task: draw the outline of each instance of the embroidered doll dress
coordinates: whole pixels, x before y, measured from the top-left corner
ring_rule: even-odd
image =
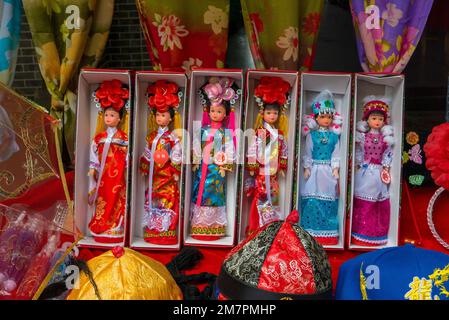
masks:
[[[126,203],[126,174],[128,158],[127,156],[128,144],[128,137],[122,130],[110,126],[106,130],[95,136],[90,148],[90,161],[89,168],[96,171],[97,180],[90,176],[89,196],[94,206],[93,212],[93,216],[89,224],[89,228],[96,241],[103,242],[122,242],[124,235],[124,226]]]
[[[235,151],[232,134],[226,130],[222,124],[213,122],[209,125],[206,125],[201,128],[201,148],[196,144],[200,143],[194,139],[194,152],[200,149],[203,153],[195,158],[200,160],[199,168],[194,172],[190,223],[191,221],[191,237],[202,240],[216,240],[226,235],[227,216],[226,211],[226,173],[223,177],[219,169],[232,170],[235,157]]]
[[[247,158],[247,169],[254,174],[255,180],[254,186],[250,193],[254,196],[252,202],[250,211],[249,228],[250,233],[258,228],[263,226],[269,223],[283,218],[280,210],[279,199],[279,184],[278,180],[279,170],[287,170],[288,148],[282,131],[278,130],[267,123],[263,121],[263,126],[257,129],[255,138],[248,149]]]
[[[145,213],[143,218],[144,238],[147,242],[159,244],[177,244],[177,230],[179,218],[179,191],[178,182],[175,178],[176,175],[180,176],[181,170],[182,152],[181,145],[177,136],[173,133],[169,131],[167,127],[163,128],[159,127],[157,131],[152,132],[149,136],[147,145],[141,159],[140,166],[141,172],[148,174],[147,178],[144,209]]]
[[[303,166],[310,170],[310,178],[302,180],[301,195],[301,226],[313,236],[319,239],[324,239],[327,241],[338,241],[338,205],[339,201],[338,188],[338,179],[333,176],[333,169],[340,168],[340,148],[339,135],[325,127],[320,127],[316,130],[309,130],[306,139],[303,160]]]
[[[392,140],[393,128],[390,126],[384,126],[381,130],[369,129],[369,132],[357,132],[356,141],[356,153],[355,157],[356,167],[354,186],[354,196],[352,226],[352,238],[368,245],[382,245],[387,243],[387,239],[390,220],[390,212],[389,185],[382,182],[381,175],[383,167],[390,167],[392,160]]]

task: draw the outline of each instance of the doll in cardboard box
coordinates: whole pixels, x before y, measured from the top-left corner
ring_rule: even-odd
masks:
[[[182,157],[182,148],[180,140],[171,128],[175,130],[181,129],[181,117],[178,109],[182,96],[182,92],[175,83],[159,79],[155,84],[150,84],[147,91],[149,108],[147,144],[140,160],[140,169],[146,180],[146,186],[143,223],[145,241],[156,244],[176,244],[178,240],[179,208],[180,197],[179,190],[179,178],[181,173]]]
[[[227,190],[226,181],[227,173],[234,171],[235,153],[235,139],[234,135],[235,125],[235,119],[234,106],[238,100],[241,92],[230,78],[224,77],[211,77],[208,81],[199,91],[200,99],[203,110],[202,126],[198,137],[194,134],[193,141],[193,178],[190,220],[190,231],[192,238],[200,240],[211,241],[218,240],[226,235],[227,218],[226,197]]]
[[[368,96],[364,99],[363,116],[362,121],[357,123],[355,159],[355,174],[351,240],[353,244],[374,246],[387,244],[390,221],[390,202],[389,198],[390,168],[393,156],[394,132],[392,126],[388,125],[389,111],[388,99],[382,97]]]
[[[89,202],[92,216],[88,227],[96,242],[113,243],[123,242],[124,230],[126,203],[126,177],[128,162],[128,136],[129,90],[118,80],[104,80],[100,86],[93,94],[96,106],[99,110],[95,137],[91,143],[89,169]]]
[[[254,95],[259,108],[254,127],[255,131],[255,135],[248,148],[247,156],[246,167],[253,179],[248,179],[249,183],[245,186],[247,195],[252,197],[252,203],[250,209],[247,233],[251,234],[260,227],[283,218],[280,208],[279,199],[280,193],[279,183],[278,179],[280,175],[284,176],[287,169],[288,151],[287,143],[288,121],[286,113],[289,103],[288,93],[291,89],[290,84],[279,77],[262,77],[254,91]]]
[[[305,140],[304,152],[302,161],[304,170],[301,182],[301,226],[322,244],[329,245],[337,244],[339,239],[338,224],[339,191],[340,145],[340,137],[342,126],[342,118],[336,110],[332,93],[328,90],[322,90],[314,100],[312,104],[312,114],[305,117],[303,129]]]

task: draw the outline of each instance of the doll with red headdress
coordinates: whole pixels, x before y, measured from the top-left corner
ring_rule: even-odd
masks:
[[[200,99],[203,110],[202,126],[199,135],[194,134],[193,147],[193,175],[192,200],[190,216],[190,231],[192,238],[207,241],[218,240],[226,235],[227,217],[226,198],[226,173],[233,170],[235,159],[235,140],[233,136],[235,128],[235,117],[234,106],[238,100],[241,92],[230,78],[224,77],[211,77],[208,82],[199,90]]]
[[[389,198],[390,170],[393,154],[392,148],[394,143],[393,127],[388,125],[389,107],[387,99],[368,96],[364,99],[363,118],[357,124],[355,159],[355,166],[354,197],[352,219],[352,243],[357,244],[374,246],[387,244],[390,219],[390,202]]]
[[[178,109],[182,96],[182,92],[176,84],[165,80],[160,80],[153,84],[150,84],[147,90],[150,113],[148,120],[148,129],[147,144],[140,160],[140,171],[146,178],[146,187],[144,208],[145,212],[142,223],[144,230],[144,241],[155,244],[176,244],[178,240],[179,204],[179,179],[181,171],[182,151],[180,140],[172,130],[180,130],[180,115]]]
[[[126,203],[126,176],[128,161],[128,138],[127,134],[129,106],[129,90],[118,80],[105,80],[93,94],[99,113],[97,120],[96,134],[92,142],[90,150],[89,177],[89,203],[92,208],[93,216],[88,225],[90,231],[94,238],[98,242],[113,243],[122,242],[124,237],[124,230]]]
[[[250,234],[260,227],[272,222],[283,218],[280,208],[279,199],[279,183],[278,178],[279,174],[285,175],[287,168],[288,150],[287,143],[288,121],[285,113],[288,108],[290,84],[279,77],[262,77],[259,83],[255,89],[254,96],[259,108],[259,111],[254,125],[255,135],[248,148],[247,157],[246,168],[254,179],[250,179],[251,183],[246,188],[248,196],[253,197],[249,217],[247,232]]]

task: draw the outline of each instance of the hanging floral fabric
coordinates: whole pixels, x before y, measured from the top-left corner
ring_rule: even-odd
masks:
[[[1,0],[0,3],[0,67],[0,82],[1,82],[7,85],[11,85],[14,78],[15,69],[19,44],[21,16],[21,4],[19,0]]]
[[[167,70],[186,71],[188,74],[193,67],[223,68],[227,50],[228,38],[229,10],[229,0],[186,0],[182,1],[174,0],[136,0],[138,10],[150,57],[155,70]]]
[[[317,38],[324,2],[323,0],[241,0],[242,12],[249,43],[256,68],[261,69],[266,69],[309,70],[312,66]]]
[[[350,3],[356,33],[358,50],[360,62],[364,71],[385,72],[402,72],[407,64],[416,48],[424,28],[434,0],[352,0]]]
[[[114,7],[114,0],[65,0],[51,1],[23,0],[24,9],[29,24],[37,54],[41,73],[52,99],[51,106],[51,112],[57,119],[63,119],[65,141],[71,157],[73,157],[75,113],[76,105],[76,95],[72,92],[76,91],[78,71],[82,67],[95,67],[101,57],[108,38]]]

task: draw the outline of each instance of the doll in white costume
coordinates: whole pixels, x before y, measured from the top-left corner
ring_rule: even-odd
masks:
[[[303,178],[301,182],[301,216],[300,225],[322,244],[330,245],[337,244],[339,239],[338,226],[338,217],[339,195],[338,189],[340,161],[340,138],[342,122],[342,118],[336,111],[332,93],[324,89],[314,100],[312,104],[312,114],[307,116],[303,128],[303,134],[305,138],[305,143],[303,159]]]
[[[392,149],[394,142],[393,127],[388,124],[389,108],[388,101],[384,98],[377,98],[373,96],[367,96],[363,102],[363,118],[357,125],[355,160],[355,174],[351,240],[353,244],[374,246],[387,244],[390,219],[390,202],[389,197],[390,169],[393,153]]]

